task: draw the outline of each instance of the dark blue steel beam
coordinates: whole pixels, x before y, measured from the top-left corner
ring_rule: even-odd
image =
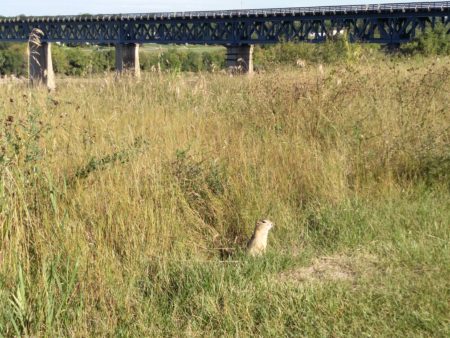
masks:
[[[345,6],[336,6],[223,11],[113,15],[6,18],[0,19],[0,41],[27,41],[32,30],[38,28],[44,33],[42,41],[47,42],[107,44],[145,43],[174,44],[218,44],[225,45],[270,44],[279,42],[280,40],[289,41],[321,42],[343,31],[347,33],[351,42],[400,43],[410,41],[418,31],[439,21],[450,30],[450,1],[438,2]]]

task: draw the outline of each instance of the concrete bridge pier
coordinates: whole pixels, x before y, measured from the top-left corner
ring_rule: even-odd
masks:
[[[55,79],[53,68],[51,52],[51,43],[41,42],[34,40],[30,40],[28,45],[29,67],[29,76],[31,85],[35,86],[38,85],[46,85],[49,90],[53,90],[56,88]]]
[[[244,45],[236,46],[230,45],[232,46],[227,46],[226,59],[226,68],[233,72],[238,73],[246,73],[250,75],[254,72],[253,65],[253,51],[254,45]]]
[[[140,77],[139,49],[139,44],[134,43],[130,44],[117,44],[115,47],[115,55],[116,59],[115,64],[116,72],[119,74],[128,74],[132,75],[136,77]]]

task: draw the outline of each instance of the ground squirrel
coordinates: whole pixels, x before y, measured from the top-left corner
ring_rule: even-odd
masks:
[[[267,241],[269,230],[275,225],[269,220],[261,220],[256,223],[255,229],[253,234],[250,240],[247,245],[247,251],[249,255],[253,256],[257,256],[261,255],[265,252],[267,245]]]

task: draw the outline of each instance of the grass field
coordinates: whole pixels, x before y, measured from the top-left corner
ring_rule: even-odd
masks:
[[[220,51],[224,51],[225,49],[224,47],[220,46],[210,46],[204,45],[206,46],[198,45],[164,45],[150,44],[146,44],[148,45],[143,45],[141,49],[144,52],[163,52],[168,50],[172,48],[176,48],[177,51],[193,51],[201,53],[203,52]]]
[[[4,83],[0,88],[1,157],[0,166],[0,336],[269,336],[273,337],[324,336],[450,336],[450,230],[450,58],[417,60],[381,60],[301,69],[279,68],[249,78],[215,74],[145,74],[140,81],[124,78],[61,79],[56,93],[30,89],[24,84]],[[270,218],[276,225],[269,237],[268,253],[262,258],[248,258],[242,250],[258,218]],[[229,259],[220,256],[223,247],[235,252]]]
[[[192,51],[200,53],[207,52],[218,51],[222,51],[226,49],[222,46],[192,45],[187,44],[183,45],[171,45],[149,44],[145,44],[140,47],[140,51],[143,53],[158,53],[165,52],[171,49],[174,49],[178,51]],[[114,47],[96,47],[101,50],[106,51],[114,51]],[[90,47],[81,48],[81,50],[87,53],[92,53],[94,50]],[[74,47],[61,47],[64,49],[70,49]]]

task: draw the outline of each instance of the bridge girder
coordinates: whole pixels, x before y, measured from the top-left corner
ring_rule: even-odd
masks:
[[[401,4],[386,5],[380,9],[369,7],[365,11],[356,6],[348,6],[329,7],[321,12],[318,6],[314,11],[298,8],[289,13],[289,8],[285,11],[265,10],[251,11],[247,14],[238,12],[198,12],[204,15],[182,14],[153,15],[149,14],[143,15],[88,17],[59,17],[15,19],[0,19],[0,41],[27,41],[31,31],[37,28],[45,33],[41,40],[46,42],[109,44],[151,43],[166,44],[197,44],[240,45],[277,43],[281,40],[289,41],[321,42],[345,30],[351,42],[398,43],[410,41],[415,35],[417,30],[423,30],[429,24],[440,22],[450,31],[450,1],[444,2],[428,3],[427,7],[417,5],[423,3]],[[345,10],[346,7],[354,9]]]

